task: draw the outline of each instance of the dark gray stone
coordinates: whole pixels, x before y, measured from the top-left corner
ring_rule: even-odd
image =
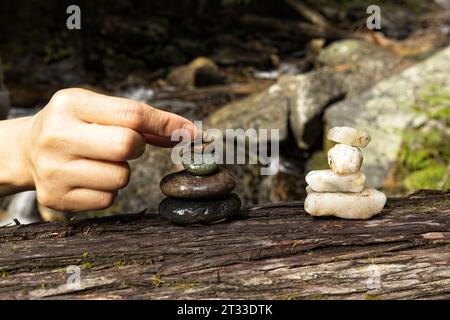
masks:
[[[160,203],[159,211],[161,218],[166,219],[171,223],[180,225],[199,224],[209,224],[223,220],[237,214],[241,206],[241,202],[239,197],[233,193],[221,199],[200,200],[198,201],[179,199],[166,198]]]

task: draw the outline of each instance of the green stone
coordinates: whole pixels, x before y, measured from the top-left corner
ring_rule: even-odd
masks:
[[[217,171],[219,166],[216,162],[214,154],[207,153],[203,154],[197,153],[192,153],[191,159],[188,159],[186,162],[183,158],[183,165],[187,172],[191,174],[201,176],[213,174]]]

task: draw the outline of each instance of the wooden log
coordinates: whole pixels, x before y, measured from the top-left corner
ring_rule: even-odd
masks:
[[[298,13],[304,18],[311,23],[306,23],[302,22],[297,25],[305,34],[316,37],[322,37],[328,39],[343,39],[351,37],[360,37],[356,34],[353,34],[330,24],[325,17],[302,1],[296,0],[285,0],[285,2],[293,8]]]
[[[318,25],[306,22],[297,22],[286,20],[282,20],[274,18],[248,14],[242,16],[240,19],[241,24],[245,25],[254,26],[258,28],[265,28],[304,36],[306,38],[324,38],[330,40],[336,40],[348,38],[362,38],[358,34],[341,30],[335,27],[333,27]]]
[[[0,228],[0,298],[109,298],[113,299],[136,298],[180,299],[185,298],[312,299],[450,299],[450,193],[428,191],[401,198],[390,198],[381,214],[368,221],[352,221],[333,218],[313,218],[305,213],[302,202],[279,203],[245,209],[240,218],[230,222],[206,226],[177,227],[159,220],[157,215],[144,213],[65,223],[42,223]],[[79,286],[66,286],[67,268],[72,265],[79,266],[81,270]]]
[[[293,8],[301,15],[306,19],[315,25],[322,27],[329,27],[329,24],[325,17],[323,16],[318,12],[314,10],[308,6],[304,3],[296,0],[285,0],[285,2]]]
[[[262,91],[271,85],[274,81],[260,80],[255,80],[251,83],[241,83],[238,85],[222,85],[212,86],[201,88],[193,88],[171,92],[167,92],[161,91],[157,92],[157,99],[160,100],[177,99],[181,99],[189,101],[195,101],[208,98],[215,95],[225,95],[241,97]]]

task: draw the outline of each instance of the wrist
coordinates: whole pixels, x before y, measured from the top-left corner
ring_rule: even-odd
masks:
[[[33,117],[26,117],[17,119],[2,121],[0,123],[0,196],[34,189],[34,181],[31,173],[28,153],[29,139],[31,139],[30,132]]]

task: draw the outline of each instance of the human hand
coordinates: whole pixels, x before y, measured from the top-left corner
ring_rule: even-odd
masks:
[[[56,93],[45,108],[31,118],[26,126],[29,138],[23,147],[27,162],[28,184],[32,184],[36,190],[38,202],[42,205],[59,211],[78,211],[103,209],[112,205],[118,190],[127,185],[130,177],[130,168],[127,161],[140,157],[145,151],[146,143],[164,147],[172,146],[175,142],[171,142],[170,137],[174,130],[184,128],[194,137],[196,133],[193,123],[183,117],[167,112],[161,111],[139,102],[122,98],[110,97],[82,89],[65,89]]]

